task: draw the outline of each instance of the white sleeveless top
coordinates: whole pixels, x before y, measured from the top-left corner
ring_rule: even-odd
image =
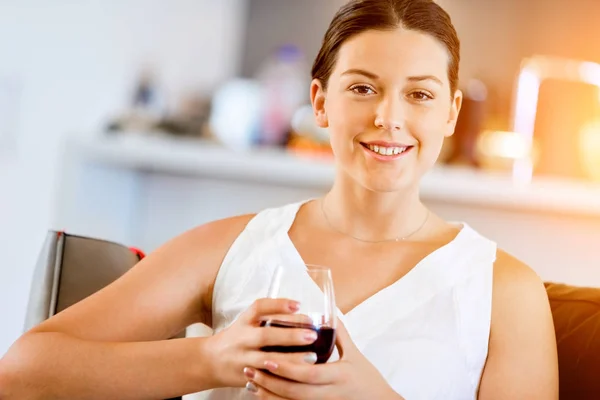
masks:
[[[476,399],[478,388],[488,351],[488,341],[490,332],[493,264],[496,258],[496,244],[480,235],[463,223],[463,227],[454,240],[427,256],[402,278],[372,296],[344,315],[338,314],[358,348],[380,372],[394,390],[408,400],[431,399],[456,400]],[[304,264],[291,240],[288,232],[302,203],[294,203],[283,207],[264,210],[254,217],[235,241],[224,259],[216,279],[213,296],[213,326],[215,333],[225,329],[258,298],[266,297],[271,277],[276,266]],[[229,400],[254,399],[252,395],[240,388],[214,389],[207,398],[211,400]]]

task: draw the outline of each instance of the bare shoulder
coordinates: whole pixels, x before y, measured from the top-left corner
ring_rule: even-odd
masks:
[[[502,250],[498,250],[496,261],[494,265],[492,311],[492,329],[502,329],[502,324],[514,322],[517,318],[527,318],[535,322],[551,317],[548,297],[542,280],[534,270],[523,262],[510,254]]]
[[[176,268],[189,269],[191,273],[195,275],[193,281],[198,283],[204,288],[211,288],[223,260],[233,243],[242,232],[255,214],[246,214],[213,221],[198,226],[188,231],[168,242],[139,264],[172,265]],[[211,298],[210,293],[206,290],[207,298]],[[149,267],[140,265],[140,269]]]
[[[190,293],[196,293],[199,298],[194,298],[193,304],[197,304],[201,315],[200,322],[208,323],[207,313],[211,309],[212,293],[212,288],[222,262],[236,238],[240,235],[255,214],[248,214],[212,221],[198,226],[178,236],[166,243],[139,263],[133,270],[143,271],[145,275],[162,276],[163,281],[170,282],[169,290],[177,290],[182,293],[181,289],[189,286]],[[136,271],[132,271],[133,276]]]
[[[222,262],[233,243],[242,232],[255,214],[246,214],[213,221],[199,226],[185,233],[159,250],[159,252],[164,252],[169,259],[183,255],[183,259],[180,260],[179,265],[188,266],[194,276],[192,281],[196,282],[203,295],[201,301],[204,312],[211,309],[212,295],[212,289]]]
[[[494,284],[493,289],[495,294],[503,297],[508,294],[516,295],[524,290],[532,295],[532,291],[538,294],[542,293],[545,299],[545,290],[542,281],[535,271],[523,262],[505,251],[498,249],[497,254],[496,261],[494,265]]]
[[[192,246],[196,249],[201,249],[218,253],[223,251],[225,246],[226,250],[245,228],[252,218],[254,218],[255,214],[246,214],[213,221],[198,226],[188,231],[168,242],[157,251],[172,251],[172,247],[185,246]]]
[[[230,238],[233,236],[236,237],[257,214],[245,214],[217,220],[198,226],[192,231],[199,235],[206,234],[219,233],[224,234]]]
[[[511,398],[516,399],[558,399],[558,371],[556,346],[553,323],[547,294],[542,280],[530,267],[506,252],[498,249],[496,261],[494,265],[491,326],[488,355],[480,388],[479,399],[484,400]]]
[[[233,243],[254,215],[243,215],[207,223],[192,229],[172,239],[150,254],[119,279],[100,291],[51,318],[32,330],[61,332],[74,335],[84,339],[118,341],[155,340],[168,338],[195,322],[210,324],[210,317],[212,288],[222,261]]]

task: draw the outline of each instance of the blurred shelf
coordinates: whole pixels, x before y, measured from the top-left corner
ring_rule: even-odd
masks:
[[[235,151],[212,141],[194,139],[172,138],[164,136],[125,134],[123,135],[105,136],[83,140],[75,139],[68,144],[76,147],[76,151],[90,161],[126,168],[181,175],[181,174],[242,181],[256,181],[294,186],[323,187],[329,186],[333,180],[334,170],[331,162],[296,156],[282,149],[270,148]]]
[[[334,167],[331,162],[297,155],[281,149],[255,149],[247,151],[234,151],[213,142],[191,139],[176,139],[163,136],[148,136],[128,134],[82,139],[73,139],[67,144],[77,155],[87,161],[114,167],[169,174],[199,176],[209,178],[248,182],[249,181],[276,184],[284,186],[296,186],[326,189],[333,183]],[[445,202],[469,204],[474,206],[507,208],[527,211],[561,213],[600,216],[600,184],[560,179],[538,178],[528,185],[516,185],[508,175],[452,166],[437,166],[422,179],[421,195],[424,199]]]

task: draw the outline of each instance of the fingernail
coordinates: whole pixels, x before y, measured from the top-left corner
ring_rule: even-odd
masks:
[[[265,368],[269,369],[270,370],[276,370],[278,368],[278,364],[272,361],[266,361],[264,364]]]
[[[317,359],[317,357],[316,353],[310,353],[306,355],[305,354],[304,361],[311,364],[312,364],[316,363]]]
[[[291,301],[288,306],[291,311],[298,311],[300,309],[300,305],[299,302],[293,301]]]
[[[245,376],[251,379],[253,379],[254,378],[256,373],[255,372],[253,369],[246,367],[245,367],[243,371]]]
[[[246,390],[252,393],[256,393],[258,392],[258,388],[253,382],[249,381],[248,381],[245,386]]]
[[[311,343],[315,341],[317,338],[317,334],[313,331],[305,333],[304,337],[306,341]]]

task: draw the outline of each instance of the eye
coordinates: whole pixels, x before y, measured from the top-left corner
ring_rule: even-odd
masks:
[[[365,96],[367,95],[374,94],[375,92],[370,86],[364,85],[354,85],[349,89],[353,92],[359,95]]]
[[[430,94],[424,91],[416,91],[411,93],[410,93],[409,97],[410,96],[414,99],[418,101],[422,101],[433,100],[433,96]]]

